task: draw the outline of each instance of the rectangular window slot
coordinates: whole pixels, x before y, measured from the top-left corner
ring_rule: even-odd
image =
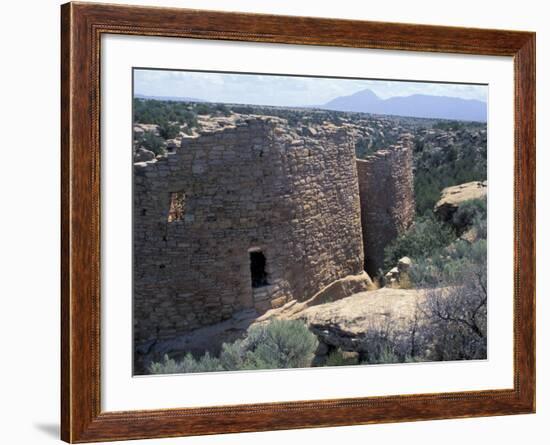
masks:
[[[168,222],[180,221],[184,219],[185,201],[186,197],[183,191],[176,192],[170,192],[170,206],[168,216]]]

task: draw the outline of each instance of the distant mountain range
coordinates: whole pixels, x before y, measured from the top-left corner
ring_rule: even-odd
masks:
[[[480,121],[484,123],[487,119],[487,108],[486,103],[478,100],[457,98],[453,97],[416,94],[408,96],[401,96],[382,99],[369,89],[365,89],[351,95],[338,97],[321,106],[321,108],[339,111],[358,112],[415,117],[449,119],[454,120]]]
[[[365,89],[348,96],[342,96],[335,98],[323,105],[309,106],[303,106],[303,108],[318,108],[337,111],[370,113],[384,115],[394,115],[398,116],[457,120],[487,122],[487,107],[486,103],[478,100],[453,97],[417,94],[406,96],[398,96],[385,99],[381,99],[371,90]],[[187,97],[165,96],[150,96],[135,94],[136,98],[161,100],[166,101],[197,102],[211,102],[203,99]]]
[[[208,102],[204,100],[196,98],[187,97],[165,96],[152,96],[140,94],[135,94],[134,96],[135,98],[144,99],[149,99],[163,101],[167,101],[188,102]]]

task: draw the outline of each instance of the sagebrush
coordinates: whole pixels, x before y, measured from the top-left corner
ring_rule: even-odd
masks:
[[[159,374],[221,371],[310,367],[314,357],[314,353],[318,346],[318,341],[315,335],[311,333],[303,322],[296,320],[275,320],[268,323],[254,326],[248,330],[246,337],[231,343],[224,343],[218,357],[213,356],[207,352],[202,356],[196,359],[191,353],[186,354],[183,360],[177,361],[166,355],[162,362],[153,362],[149,367],[150,373]]]

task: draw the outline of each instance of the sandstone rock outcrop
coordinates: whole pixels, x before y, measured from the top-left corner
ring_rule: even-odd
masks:
[[[408,257],[402,257],[398,262],[397,266],[393,267],[390,271],[385,274],[384,279],[384,287],[410,287],[410,281],[409,272],[412,264],[412,260]]]
[[[154,159],[155,159],[155,154],[151,151],[141,147],[139,147],[135,150],[134,155],[134,162],[148,162]]]
[[[487,195],[487,181],[476,181],[449,187],[442,190],[441,197],[434,207],[434,212],[444,221],[449,221],[461,204],[467,201],[475,199],[484,199]]]
[[[289,319],[310,307],[329,303],[335,301],[363,292],[374,290],[375,287],[370,277],[365,271],[356,275],[350,275],[333,282],[305,301],[299,301],[293,300],[280,307],[268,311],[264,314],[257,318],[256,322],[265,322],[276,318]]]
[[[361,353],[367,350],[368,345],[364,341],[369,332],[373,330],[383,331],[386,327],[391,325],[392,330],[398,332],[407,330],[413,321],[417,304],[424,298],[423,291],[383,288],[376,290],[355,294],[349,297],[330,303],[310,307],[292,316],[290,318],[303,320],[309,328],[326,347],[326,351],[337,349],[344,351]]]

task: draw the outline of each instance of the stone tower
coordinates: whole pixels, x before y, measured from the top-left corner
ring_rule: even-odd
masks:
[[[327,124],[306,135],[288,126],[285,120],[273,117],[253,117],[218,130],[203,132],[199,137],[184,139],[181,148],[163,158],[134,163],[134,334],[136,342],[157,338],[166,338],[227,319],[242,308],[255,308],[259,313],[292,299],[304,301],[337,279],[363,272],[364,265],[363,235],[369,229],[361,226],[361,213],[358,174],[353,142],[343,128]]]
[[[357,161],[357,167],[361,205],[361,213],[365,259],[365,269],[371,277],[375,277],[384,266],[384,248],[413,224],[415,209],[412,146],[410,135],[406,135],[396,144]]]

